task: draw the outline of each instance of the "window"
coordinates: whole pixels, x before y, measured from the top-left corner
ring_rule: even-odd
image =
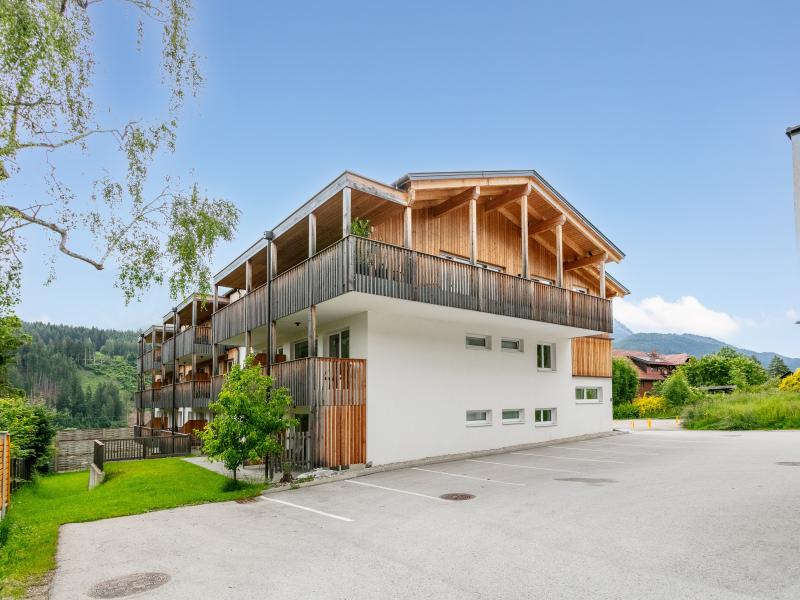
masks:
[[[350,358],[349,347],[349,330],[345,330],[334,333],[329,336],[328,353],[328,357],[345,358]]]
[[[584,287],[577,286],[573,286],[573,291],[584,294],[588,294],[588,289]]]
[[[555,371],[555,344],[541,344],[537,344],[537,366],[538,370]]]
[[[524,422],[524,411],[521,409],[504,409],[502,412],[502,424],[518,424]]]
[[[309,356],[308,340],[298,341],[293,343],[293,359],[305,358]]]
[[[501,343],[501,348],[503,351],[514,352],[523,352],[523,340],[518,338],[502,338]]]
[[[556,408],[549,408],[547,409],[535,409],[535,417],[534,421],[536,426],[554,426],[556,422],[555,418],[556,416]]]
[[[491,350],[491,336],[486,335],[472,334],[467,334],[465,339],[465,343],[467,348],[474,348],[478,349]]]
[[[575,398],[577,403],[598,403],[602,402],[602,388],[598,387],[576,387],[575,392]]]
[[[537,276],[532,276],[531,279],[539,283],[546,285],[554,285],[554,280],[549,279]]]
[[[468,258],[443,252],[439,254],[441,257],[458,263],[471,265],[472,264]],[[476,262],[476,266],[492,271],[501,273],[505,271],[503,267],[486,263],[480,262]]]
[[[487,426],[491,425],[491,410],[468,410],[466,413],[466,426]]]

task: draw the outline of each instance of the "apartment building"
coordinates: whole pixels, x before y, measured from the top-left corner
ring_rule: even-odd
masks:
[[[388,185],[345,171],[215,275],[213,297],[193,296],[142,335],[141,390],[137,396],[140,422],[185,429],[212,418],[207,409],[232,365],[252,353],[277,384],[289,388],[311,463],[322,466],[393,462],[510,446],[611,430],[611,299],[629,292],[606,271],[606,265],[624,259],[623,253],[535,171],[528,171],[411,173]]]

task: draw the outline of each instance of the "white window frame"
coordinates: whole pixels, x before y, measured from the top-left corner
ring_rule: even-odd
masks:
[[[503,409],[501,412],[501,421],[503,425],[519,424],[523,424],[525,421],[524,413],[524,409],[520,408],[516,408],[514,409]],[[515,418],[506,418],[503,414],[507,411],[516,411],[520,414]]]
[[[538,408],[534,409],[534,427],[549,427],[556,426],[557,422],[557,409],[554,407],[549,407],[545,408]],[[550,417],[551,417],[549,421],[539,420],[538,419],[540,412],[543,417],[543,411],[550,411]]]
[[[557,370],[556,359],[556,344],[549,342],[537,342],[536,357],[535,359],[536,361],[537,370],[541,372],[554,372]],[[544,367],[539,365],[539,347],[550,346],[550,367]]]
[[[470,409],[466,411],[465,422],[467,427],[483,427],[492,425],[492,409]],[[486,413],[486,419],[478,421],[474,420],[472,421],[468,420],[469,413],[479,413],[481,412]]]
[[[598,404],[602,403],[603,399],[603,388],[600,386],[576,386],[575,391],[575,400],[576,404]],[[586,399],[585,396],[587,390],[597,390],[597,399]],[[579,390],[583,392],[583,398],[578,398],[578,394]]]
[[[492,335],[481,334],[467,333],[465,336],[465,347],[469,349],[477,350],[481,350],[488,351],[492,349]],[[483,338],[486,342],[484,346],[472,345],[468,343],[468,338]]]
[[[574,286],[572,291],[584,294],[588,294],[588,288],[580,286]]]
[[[546,285],[550,285],[551,286],[555,285],[555,281],[544,277],[537,276],[533,275],[535,276],[531,276],[531,279],[536,282]]]
[[[325,336],[327,343],[325,350],[329,358],[330,356],[330,338],[334,336],[339,336],[339,353],[341,356],[341,334],[346,331],[348,334],[348,344],[353,339],[349,337],[350,331],[349,327],[345,327],[328,333]],[[351,358],[349,356],[345,358]]]
[[[505,352],[518,353],[524,353],[524,339],[520,338],[503,337],[501,340],[501,351]],[[506,348],[502,345],[506,342],[517,342],[517,348]]]
[[[479,267],[491,271],[501,273],[505,273],[505,268],[501,266],[478,261],[473,265],[469,258],[445,252],[440,252],[440,257],[449,260],[459,263]]]

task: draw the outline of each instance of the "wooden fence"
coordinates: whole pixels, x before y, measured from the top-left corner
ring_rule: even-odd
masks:
[[[0,432],[0,520],[4,517],[11,500],[11,482],[12,478],[11,471],[11,452],[10,435],[6,432]]]
[[[119,428],[71,429],[57,431],[55,438],[55,450],[53,464],[53,471],[62,472],[87,469],[92,461],[94,440],[101,439],[129,438],[133,436],[133,429],[129,426]]]

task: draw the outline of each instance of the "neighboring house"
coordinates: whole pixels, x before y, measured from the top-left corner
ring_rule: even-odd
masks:
[[[533,170],[493,172],[410,173],[389,186],[346,171],[215,275],[213,298],[191,297],[142,335],[142,390],[136,395],[140,422],[185,429],[210,418],[207,403],[216,396],[230,367],[252,352],[278,385],[289,388],[307,447],[313,465],[336,466],[370,462],[378,464],[516,445],[611,430],[611,299],[629,291],[605,272],[606,262],[619,262],[625,255]],[[365,218],[370,224],[369,238],[352,235],[351,228]]]
[[[665,379],[679,366],[686,363],[691,356],[685,353],[663,355],[654,351],[648,352],[615,349],[612,354],[616,357],[626,357],[632,361],[637,370],[639,381],[638,395],[642,396],[652,390],[654,384]]]

